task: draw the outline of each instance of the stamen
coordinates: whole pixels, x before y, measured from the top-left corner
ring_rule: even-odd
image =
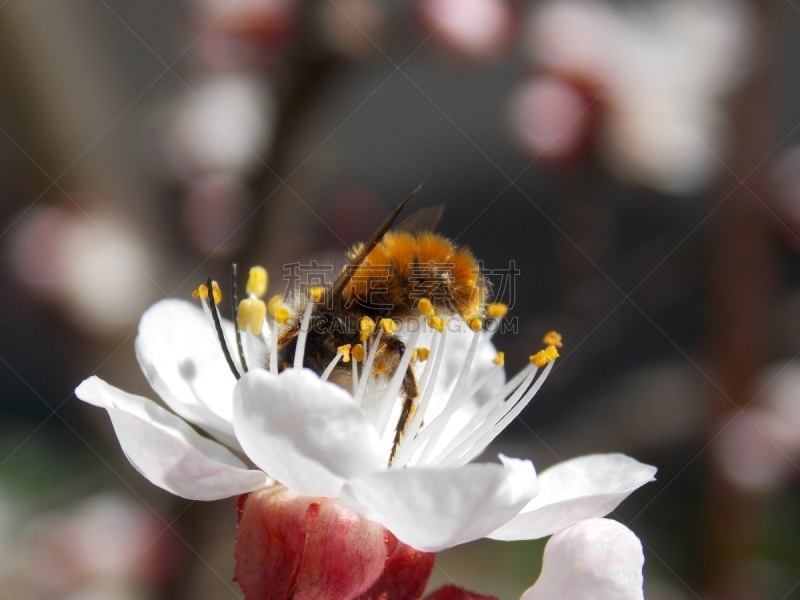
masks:
[[[520,372],[491,401],[486,404],[454,438],[443,451],[444,456],[439,459],[439,464],[444,464],[455,459],[470,448],[477,440],[506,414],[522,397],[533,381],[538,370],[531,365]],[[512,382],[517,385],[510,397],[505,398],[511,389]],[[478,426],[473,428],[473,424]]]
[[[417,442],[417,434],[429,407],[435,385],[436,378],[446,350],[446,329],[439,335],[434,335],[434,343],[436,347],[434,360],[428,363],[422,378],[425,382],[423,395],[417,409],[396,453],[392,468],[398,468],[406,464],[421,446]]]
[[[360,379],[358,389],[355,395],[355,399],[357,403],[361,404],[362,399],[368,383],[369,379],[368,375],[371,371],[379,345],[383,330],[378,328],[375,339],[370,346],[367,358],[362,370],[362,375]]]
[[[355,362],[361,362],[364,358],[364,348],[362,344],[357,344],[353,346],[350,352],[352,357]]]
[[[499,392],[481,407],[479,411],[469,420],[449,443],[443,452],[457,447],[469,436],[481,426],[485,424],[490,414],[504,404],[504,402],[513,391],[520,390],[520,394],[530,385],[530,381],[526,382],[523,387],[522,383],[530,375],[532,380],[531,372],[533,371],[535,376],[535,368],[531,363],[514,376],[511,380],[507,382]],[[441,459],[439,463],[443,462],[446,459]]]
[[[272,326],[272,338],[270,352],[270,373],[277,375],[278,373],[277,355],[278,351],[277,344],[279,328],[289,322],[291,316],[291,312],[283,303],[283,298],[280,294],[276,294],[268,302],[267,306],[268,312],[274,316],[274,320]]]
[[[248,368],[241,339],[240,325],[238,319],[237,267],[237,263],[232,263],[231,278],[231,288],[232,292],[231,297],[231,305],[235,334],[236,343],[242,367],[245,373],[248,372]]]
[[[559,349],[563,347],[562,340],[562,336],[558,332],[552,331],[545,335],[543,342],[545,344],[554,346]]]
[[[435,312],[434,306],[428,298],[424,298],[419,301],[418,306],[419,311],[426,317],[430,317],[434,316]]]
[[[311,298],[314,303],[319,303],[322,299],[327,288],[320,286],[317,286],[309,288],[309,294]]]
[[[436,316],[432,316],[427,318],[427,324],[432,328],[441,333],[445,330],[445,321],[443,318]]]
[[[388,425],[388,421],[395,403],[396,398],[400,389],[411,359],[412,349],[415,345],[419,337],[421,328],[417,328],[417,330],[412,334],[405,347],[405,350],[398,366],[385,392],[381,405],[381,409],[377,423],[377,430],[380,434]]]
[[[423,451],[419,461],[425,461],[429,458],[440,438],[447,424],[452,416],[463,402],[452,402],[456,399],[460,399],[467,382],[467,378],[473,363],[481,333],[475,332],[465,361],[461,369],[454,388],[447,401],[443,410],[425,429],[422,433],[422,436],[429,436],[430,440]]]
[[[354,395],[358,387],[359,382],[358,371],[358,363],[363,357],[363,346],[359,345],[354,346],[351,351],[351,355],[353,359],[351,364],[352,384],[352,392]],[[361,348],[360,358],[356,358],[356,348]]]
[[[263,298],[266,292],[268,285],[268,273],[263,267],[255,266],[250,268],[248,280],[246,286],[246,291],[248,295],[258,298]]]
[[[272,334],[272,338],[270,352],[270,373],[274,375],[278,375],[278,342],[279,323],[277,318],[273,321]]]
[[[278,309],[283,306],[283,296],[279,294],[276,294],[269,300],[267,306],[268,306],[268,310],[270,314],[275,315]]]
[[[483,325],[483,323],[481,319],[477,318],[471,318],[468,324],[471,330],[476,332],[481,330]]]
[[[371,335],[375,329],[376,325],[374,321],[370,318],[365,316],[360,319],[358,323],[358,327],[360,334],[360,341],[365,342]]]
[[[320,377],[320,381],[326,381],[335,367],[343,356],[343,354],[340,348],[332,361],[328,365]]]
[[[350,361],[351,351],[351,344],[346,344],[337,348],[338,352],[342,353],[343,361],[344,363],[348,363]]]
[[[423,362],[427,361],[429,357],[430,353],[429,349],[424,347],[420,347],[415,350],[416,355],[415,357],[418,361]]]
[[[389,318],[382,318],[379,323],[380,326],[387,335],[392,335],[397,329],[397,323],[393,320]]]
[[[280,306],[276,311],[274,316],[277,323],[282,326],[287,324],[291,319],[291,312],[288,307],[284,306]]]
[[[469,389],[458,402],[458,408],[464,405],[476,395],[485,384],[503,368],[503,365],[495,364],[495,366],[490,369],[479,378]],[[429,466],[439,466],[441,457],[440,455],[440,459],[435,459],[431,460]],[[453,447],[455,438],[448,443],[448,447]],[[463,427],[462,430],[467,427]]]
[[[229,351],[216,305],[221,298],[221,290],[218,295],[219,286],[209,278],[206,290],[206,301],[211,312],[220,345],[229,367],[234,376],[237,380],[241,378]],[[212,290],[210,298],[207,293],[208,288]]]
[[[504,353],[503,351],[499,351],[496,357],[492,362],[496,365],[503,366],[504,364]]]
[[[300,332],[298,336],[294,360],[294,369],[303,369],[303,363],[306,340],[310,326],[310,319],[314,304],[313,302],[307,302],[301,323]]]
[[[552,345],[530,357],[530,362],[539,368],[541,368],[555,361],[559,356],[558,352],[555,346]]]
[[[207,299],[208,295],[208,289],[205,284],[201,284],[198,288],[193,291],[191,295],[194,298],[199,298],[203,301]]]
[[[468,462],[482,453],[487,446],[507,427],[510,422],[518,416],[540,389],[552,369],[554,363],[550,362],[534,384],[520,401],[491,429],[482,436],[474,445],[471,450],[466,453],[448,466],[460,466]]]
[[[487,308],[487,313],[490,317],[495,319],[505,317],[508,312],[508,308],[506,304],[502,303],[489,303],[486,308]]]

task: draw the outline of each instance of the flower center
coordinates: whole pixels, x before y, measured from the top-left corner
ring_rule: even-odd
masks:
[[[348,390],[390,448],[388,460],[391,469],[410,465],[459,466],[475,458],[530,402],[552,369],[562,343],[560,334],[551,331],[542,339],[546,347],[530,357],[530,364],[503,386],[488,384],[500,377],[506,356],[500,351],[489,364],[475,364],[485,324],[480,317],[470,317],[468,322],[458,315],[438,314],[431,299],[423,298],[418,302],[416,314],[406,315],[402,319],[385,317],[378,319],[350,310],[339,313],[323,306],[329,288],[315,286],[306,290],[293,310],[279,294],[265,304],[268,281],[267,271],[260,267],[251,268],[246,287],[247,297],[236,305],[236,268],[232,274],[234,326],[238,359],[244,373],[249,365],[260,364],[275,374],[287,368],[308,367],[317,372],[322,381],[330,381]],[[241,378],[217,309],[223,297],[217,283],[210,280],[195,291],[216,330],[226,360],[235,378]],[[453,362],[453,347],[447,343],[448,335],[470,335],[469,347],[464,358]],[[488,303],[481,312],[489,319],[502,319],[509,311],[504,303]],[[422,336],[429,340],[429,346],[417,344]],[[257,347],[268,349],[260,361]],[[359,318],[353,327],[345,321]]]

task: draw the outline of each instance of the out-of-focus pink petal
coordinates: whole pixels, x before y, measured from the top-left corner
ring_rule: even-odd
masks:
[[[560,78],[549,76],[540,76],[520,86],[512,97],[510,109],[510,120],[513,133],[525,151],[533,155],[556,159],[566,158],[578,152],[587,136],[592,116],[589,103],[575,86]]]
[[[246,499],[240,521],[235,553],[237,579],[247,600],[287,600],[291,598],[307,600],[349,600],[368,590],[378,579],[383,571],[387,556],[384,531],[381,526],[339,506],[333,499],[301,497],[280,485],[250,494]]]
[[[515,28],[515,16],[510,2],[506,0],[420,0],[420,14],[425,25],[454,50],[477,59],[493,59],[500,55],[508,46]]]
[[[642,569],[644,558],[640,541],[627,527],[609,519],[587,519],[555,534],[547,543],[544,554],[542,572],[535,585],[524,593],[521,600],[551,600],[555,598],[562,600],[643,600],[643,584]]]

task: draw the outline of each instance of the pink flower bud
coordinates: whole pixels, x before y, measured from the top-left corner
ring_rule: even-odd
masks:
[[[302,497],[279,484],[239,497],[239,532],[235,547],[236,578],[247,600],[323,599],[328,600],[402,598],[413,600],[422,596],[433,566],[436,554],[419,552],[402,543],[380,525],[340,506],[334,499]]]

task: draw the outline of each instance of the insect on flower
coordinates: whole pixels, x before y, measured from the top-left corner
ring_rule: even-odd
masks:
[[[269,307],[275,318],[273,353],[269,361],[271,370],[306,367],[359,397],[365,382],[359,387],[357,362],[363,362],[363,372],[391,380],[399,373],[403,401],[397,421],[389,459],[390,466],[417,406],[420,394],[419,378],[414,366],[428,359],[429,348],[415,348],[397,333],[398,322],[416,314],[433,330],[442,331],[445,325],[442,316],[458,315],[472,331],[480,331],[486,316],[500,317],[505,315],[505,305],[487,303],[487,284],[477,261],[470,251],[433,232],[443,212],[443,205],[416,211],[393,227],[403,209],[422,190],[420,186],[393,211],[366,242],[357,244],[346,254],[348,261],[333,282],[327,285],[307,287],[294,292],[287,307],[280,296],[273,298]],[[238,312],[236,336],[240,362],[246,364],[239,329],[253,328],[259,334],[268,307],[258,298],[266,292],[266,270],[255,268],[248,282],[250,297],[233,309]],[[240,376],[218,326],[222,347],[234,376]],[[220,322],[215,305],[201,289],[197,294],[205,296],[216,325]],[[560,340],[555,339],[547,354],[550,361],[556,357]],[[370,339],[370,352],[365,348]]]

